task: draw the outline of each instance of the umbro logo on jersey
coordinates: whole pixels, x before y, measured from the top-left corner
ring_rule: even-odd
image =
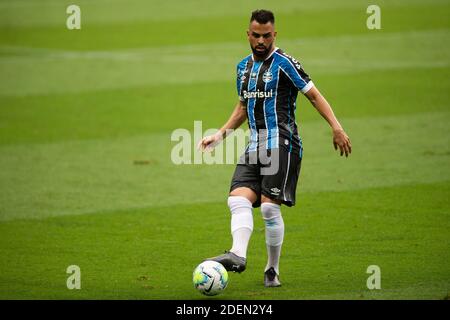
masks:
[[[245,74],[246,74],[248,70],[246,69],[238,71],[238,78],[239,78],[242,83],[246,78]]]
[[[268,98],[273,97],[273,92],[272,88],[270,91],[261,91],[258,89],[257,91],[249,92],[248,93],[245,89],[243,92],[243,95],[244,99],[255,98]]]

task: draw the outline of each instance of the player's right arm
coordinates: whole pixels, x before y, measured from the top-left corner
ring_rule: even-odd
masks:
[[[239,100],[234,109],[227,122],[218,130],[216,134],[209,136],[203,138],[198,144],[198,148],[202,151],[212,151],[212,149],[230,133],[230,131],[238,128],[245,122],[247,118],[246,107],[243,102]]]

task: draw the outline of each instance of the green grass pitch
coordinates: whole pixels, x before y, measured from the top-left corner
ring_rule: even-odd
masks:
[[[66,29],[66,7],[74,1],[0,1],[0,299],[207,299],[194,290],[191,275],[198,262],[231,247],[230,219],[226,198],[234,165],[174,165],[170,159],[172,147],[171,134],[178,127],[193,131],[194,120],[202,120],[204,129],[220,127],[236,104],[235,64],[250,51],[245,32],[251,10],[259,7],[275,11],[278,32],[277,45],[298,59],[330,103],[352,140],[353,154],[347,159],[339,157],[332,147],[330,128],[302,95],[298,98],[297,119],[305,146],[296,207],[283,209],[286,231],[280,266],[283,287],[267,289],[263,285],[263,270],[266,260],[263,223],[259,209],[254,211],[255,228],[248,251],[248,268],[243,274],[230,274],[228,289],[215,299],[447,299],[450,286],[450,130],[450,4],[448,0],[415,1],[376,1],[381,9],[381,30],[369,30],[366,26],[368,1],[214,1],[76,0],[81,9],[81,30]],[[68,290],[66,268],[77,264],[81,271],[81,290]],[[381,289],[369,290],[366,284],[369,265],[379,265],[381,272]]]

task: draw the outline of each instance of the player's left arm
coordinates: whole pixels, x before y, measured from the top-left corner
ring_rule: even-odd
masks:
[[[330,105],[317,88],[313,85],[305,94],[311,103],[328,123],[332,129],[333,133],[333,143],[335,150],[339,147],[341,157],[345,152],[345,156],[348,157],[352,150],[350,139],[339,122],[334,113]]]

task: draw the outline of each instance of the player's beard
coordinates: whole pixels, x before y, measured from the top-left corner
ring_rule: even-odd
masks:
[[[258,45],[254,47],[252,45],[251,48],[254,56],[255,56],[260,59],[264,59],[267,57],[271,50],[273,45],[273,43],[270,43],[267,47],[263,45]],[[258,51],[257,48],[264,48],[264,50]]]

